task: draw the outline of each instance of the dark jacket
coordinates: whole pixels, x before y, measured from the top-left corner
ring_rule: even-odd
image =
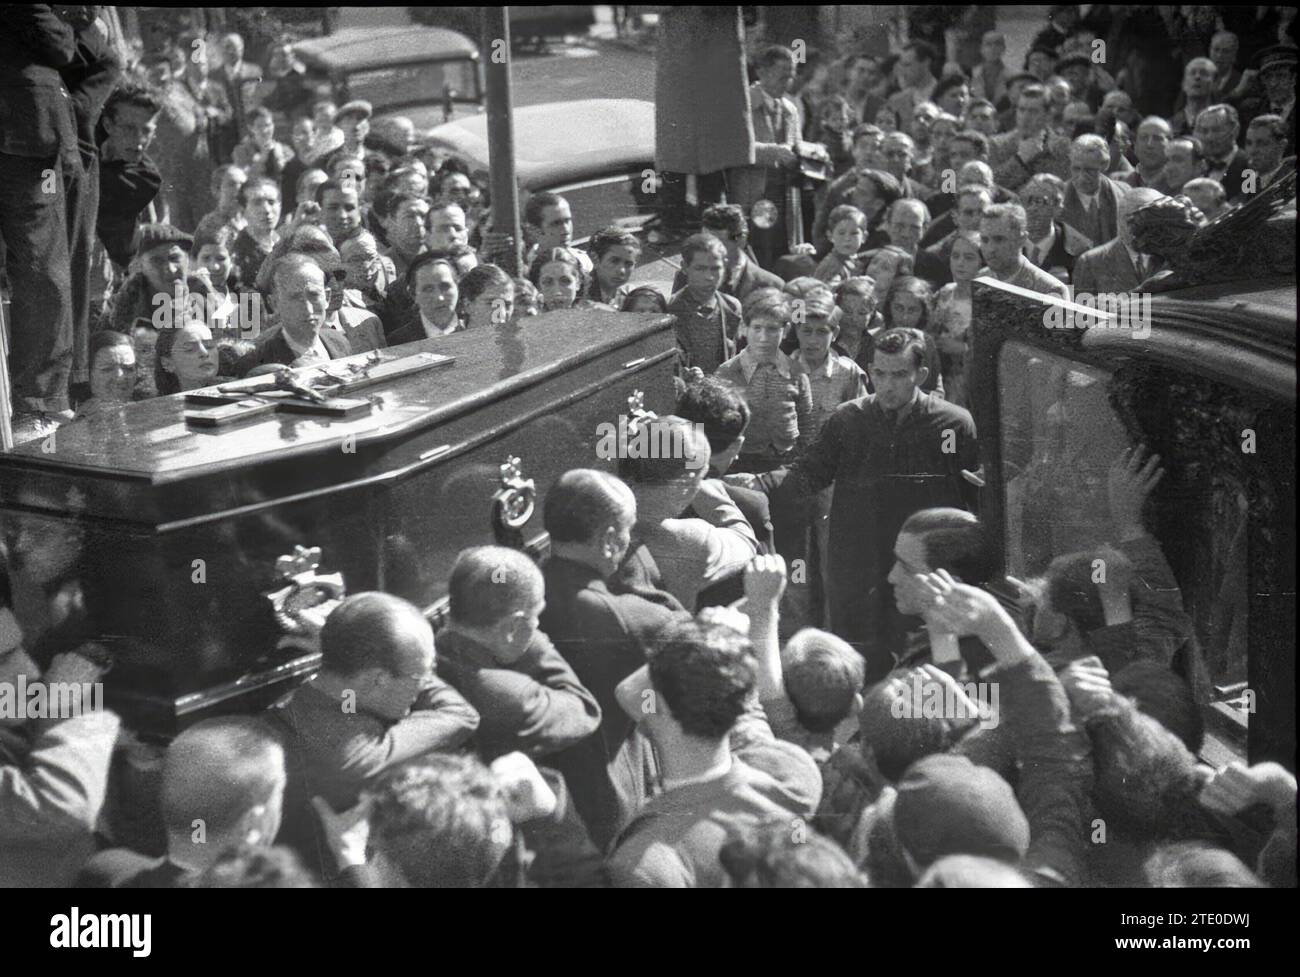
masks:
[[[481,715],[477,739],[481,755],[487,761],[517,750],[533,757],[544,757],[580,742],[597,731],[601,718],[600,708],[544,633],[537,632],[525,653],[517,660],[507,665],[499,663],[488,649],[459,633],[447,629],[437,636],[437,673],[459,691]]]
[[[87,30],[76,33],[76,53],[71,63],[60,72],[73,105],[79,147],[84,165],[89,166],[93,155],[97,153],[96,126],[108,98],[117,84],[122,72],[122,67],[114,49],[107,39],[93,31]]]
[[[1118,202],[1127,189],[1108,177],[1102,176],[1096,197],[1097,215],[1089,215],[1084,209],[1078,192],[1072,181],[1068,184],[1060,217],[1061,222],[1072,227],[1095,245],[1103,243],[1116,237],[1118,233]]]
[[[110,258],[116,265],[125,268],[136,254],[135,232],[141,216],[158,195],[162,186],[162,177],[153,161],[147,155],[140,161],[105,160],[101,163],[99,171],[100,188],[96,233]]]
[[[566,559],[551,557],[544,567],[546,606],[541,618],[542,628],[600,706],[602,717],[599,733],[549,759],[563,774],[594,842],[603,851],[649,796],[648,779],[657,771],[652,750],[614,698],[617,684],[645,664],[653,635],[676,614],[686,614],[669,596],[659,603],[636,594],[614,594],[594,569]]]
[[[77,158],[78,138],[72,102],[59,71],[71,66],[76,56],[76,43],[72,27],[57,16],[50,5],[42,4],[0,4],[0,153],[41,159],[61,156],[67,163]]]
[[[260,334],[255,341],[255,348],[244,355],[235,363],[233,371],[236,377],[242,377],[257,366],[270,363],[291,364],[299,357],[290,347],[279,328]],[[341,332],[330,329],[320,329],[319,336],[331,359],[337,359],[351,355],[352,351],[347,339]]]

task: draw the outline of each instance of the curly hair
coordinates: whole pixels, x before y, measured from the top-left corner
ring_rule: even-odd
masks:
[[[392,771],[375,790],[371,818],[371,844],[398,865],[410,886],[421,888],[480,888],[489,885],[513,841],[514,833],[504,796],[488,769],[473,756],[430,754]]]
[[[649,663],[649,675],[654,688],[663,698],[677,722],[687,734],[714,741],[726,736],[743,713],[757,682],[755,654],[748,637],[728,626],[692,621],[671,621],[655,635],[653,653]]]
[[[836,844],[807,828],[800,819],[792,817],[775,819],[758,825],[741,825],[732,829],[732,835],[719,850],[719,861],[737,888],[866,888],[866,881],[847,854]]]

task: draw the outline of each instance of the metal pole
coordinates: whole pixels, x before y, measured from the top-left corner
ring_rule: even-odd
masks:
[[[514,246],[497,257],[503,267],[512,276],[519,275],[522,256],[522,243],[515,169],[510,62],[511,46],[508,10],[505,6],[482,7],[481,53],[485,60],[485,93],[491,189],[491,232],[510,236]]]

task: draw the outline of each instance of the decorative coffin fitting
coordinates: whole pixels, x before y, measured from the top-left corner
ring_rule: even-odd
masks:
[[[341,574],[349,594],[376,589],[404,596],[433,615],[442,600],[452,561],[463,547],[495,542],[494,511],[508,507],[510,538],[539,550],[545,544],[539,510],[502,495],[503,479],[519,490],[531,479],[538,504],[555,477],[573,467],[609,467],[597,457],[598,426],[623,414],[634,389],[644,390],[648,408],[671,412],[675,350],[671,320],[661,315],[576,311],[545,314],[520,329],[465,332],[383,351],[385,361],[426,351],[444,354],[455,362],[361,390],[371,410],[339,419],[294,413],[265,414],[231,425],[205,429],[186,424],[184,395],[160,398],[65,426],[53,437],[0,456],[0,510],[14,560],[9,571],[17,589],[24,573],[42,583],[71,578],[84,596],[89,633],[113,648],[117,661],[107,680],[107,700],[138,729],[166,734],[210,711],[256,709],[272,702],[316,667],[316,656],[276,646],[282,633],[266,595],[285,585],[276,561],[301,547],[320,548],[321,574]]]

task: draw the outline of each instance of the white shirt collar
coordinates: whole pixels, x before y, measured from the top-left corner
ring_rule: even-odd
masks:
[[[444,329],[438,326],[429,319],[421,312],[420,317],[424,331],[429,338],[433,337],[447,335],[458,330],[460,325],[458,320],[454,319],[449,326]]]
[[[295,355],[296,359],[307,357],[317,360],[321,359],[328,360],[330,356],[327,348],[318,334],[314,337],[313,343],[309,345],[302,345],[296,342],[287,331],[282,329],[282,333],[286,343]]]
[[[747,383],[752,382],[753,376],[760,363],[752,349],[747,346],[740,355],[740,367]],[[778,350],[774,364],[780,376],[788,379],[792,372],[792,363],[789,357]]]

